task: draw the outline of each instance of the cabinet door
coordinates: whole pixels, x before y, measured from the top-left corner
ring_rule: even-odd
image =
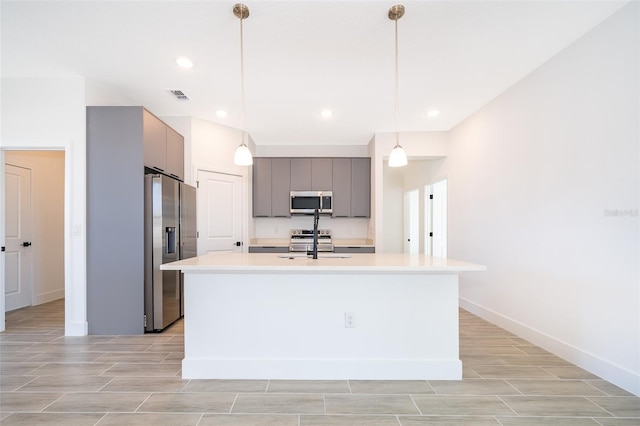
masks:
[[[180,134],[170,127],[166,125],[166,152],[167,160],[166,158],[167,173],[175,177],[180,180],[184,180],[184,138]]]
[[[253,217],[267,217],[271,216],[271,174],[272,170],[271,163],[271,158],[254,158],[253,171]]]
[[[251,253],[287,253],[290,251],[289,250],[288,246],[250,246],[248,252]]]
[[[370,160],[369,158],[352,158],[351,183],[351,217],[370,217],[370,213],[371,197],[370,193],[371,183]]]
[[[156,169],[160,171],[166,171],[166,124],[150,113],[146,110],[143,110],[143,138],[144,160],[145,166]]]
[[[369,246],[343,246],[339,247],[335,247],[335,253],[375,253],[375,247]]]
[[[352,162],[351,158],[334,158],[332,166],[333,196],[333,217],[349,217],[351,214],[351,176]]]
[[[291,170],[290,181],[290,185],[291,191],[307,191],[311,190],[311,159],[307,158],[291,158],[290,161]]]
[[[290,158],[271,158],[271,216],[276,217],[290,217],[290,183],[291,179],[290,168]]]
[[[332,170],[332,158],[313,158],[311,162],[311,190],[318,191],[331,191],[333,187]]]

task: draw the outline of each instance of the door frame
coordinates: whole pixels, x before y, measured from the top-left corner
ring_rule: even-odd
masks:
[[[432,256],[434,255],[434,246],[433,242],[435,237],[430,237],[429,234],[434,231],[435,223],[438,220],[443,223],[444,230],[445,251],[446,251],[448,239],[447,230],[448,202],[447,203],[448,183],[447,178],[444,178],[429,184],[425,185],[424,190],[425,212],[425,216],[424,220],[425,224],[425,233],[424,237],[425,249],[425,253]],[[440,215],[440,211],[436,214],[434,210],[434,201],[429,195],[434,195],[435,191],[434,189],[436,185],[444,185],[445,192],[444,205],[444,216]]]
[[[252,169],[250,166],[241,172],[236,169],[227,169],[194,164],[192,173],[193,179],[192,185],[196,186],[197,177],[200,171],[229,175],[240,176],[241,178],[241,214],[242,218],[241,225],[241,236],[243,244],[242,249],[242,253],[247,253],[249,245],[249,238],[250,227],[253,222],[249,220],[249,205],[250,201],[248,184],[250,175]],[[196,202],[198,205],[202,202],[198,197],[199,190],[196,193]],[[199,224],[197,224],[199,234]]]
[[[420,192],[417,188],[404,192],[404,232],[403,251],[408,254],[420,254],[420,203],[419,196]],[[411,240],[412,236],[416,236],[412,242]],[[417,249],[412,253],[412,248]]]
[[[74,190],[72,179],[74,167],[74,156],[73,141],[67,140],[41,141],[20,140],[15,143],[7,142],[0,147],[0,174],[4,177],[5,171],[5,151],[64,151],[65,162],[64,171],[64,276],[65,302],[65,335],[78,336],[87,335],[88,331],[86,316],[86,256],[84,250],[86,243],[86,235],[83,229],[85,224],[85,218],[77,219],[72,227],[73,195],[85,194],[86,184],[83,179],[82,185]],[[5,191],[3,179],[0,189],[0,245],[4,246],[6,241],[5,232]],[[2,272],[0,279],[0,332],[5,330],[5,278]],[[3,253],[0,257],[0,264],[4,272],[5,257]],[[81,269],[82,273],[79,278],[74,270]],[[82,170],[86,172],[85,162],[82,162]],[[84,157],[83,153],[76,154]]]

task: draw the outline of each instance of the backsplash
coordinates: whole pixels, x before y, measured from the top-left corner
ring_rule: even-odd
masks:
[[[294,228],[301,229],[313,229],[313,216],[294,216],[290,218],[254,218],[254,229],[255,233],[254,238],[283,238],[288,239],[290,230]],[[339,239],[368,238],[370,218],[334,218],[321,216],[319,222],[319,228],[324,229],[332,229],[333,237]]]

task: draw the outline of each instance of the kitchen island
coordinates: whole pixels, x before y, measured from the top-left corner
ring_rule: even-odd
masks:
[[[327,253],[314,260],[301,255],[255,254],[211,254],[163,265],[164,270],[181,270],[185,276],[185,357],[182,364],[182,378],[189,379],[397,379],[458,380],[462,378],[462,364],[459,358],[458,337],[458,276],[461,272],[482,271],[486,267],[456,260],[419,255],[389,254],[362,254],[340,255]]]

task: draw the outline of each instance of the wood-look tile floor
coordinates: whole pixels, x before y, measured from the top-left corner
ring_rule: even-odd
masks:
[[[601,379],[465,311],[460,312],[460,348],[464,369],[464,381],[396,381],[182,380],[183,334],[182,321],[162,333],[139,336],[102,336],[64,337],[64,305],[61,300],[7,313],[6,331],[0,334],[0,424],[21,425],[262,425],[292,426],[305,425],[402,425],[601,425],[605,426],[640,425],[640,399]]]

